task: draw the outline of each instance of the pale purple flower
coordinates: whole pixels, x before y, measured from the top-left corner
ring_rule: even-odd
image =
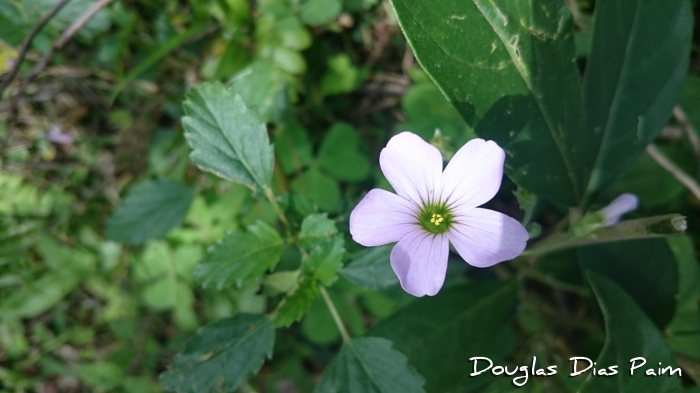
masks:
[[[617,224],[620,220],[622,215],[637,209],[638,203],[638,198],[634,195],[629,193],[625,193],[616,198],[608,205],[598,212],[604,216],[604,226],[611,226]]]
[[[505,153],[495,142],[478,139],[471,140],[457,152],[443,171],[443,160],[439,150],[412,133],[404,132],[392,137],[380,155],[380,167],[397,194],[378,189],[372,189],[350,214],[350,231],[354,240],[365,247],[376,246],[397,242],[390,255],[391,265],[405,291],[415,296],[436,295],[444,283],[450,242],[466,262],[477,267],[487,267],[516,257],[524,250],[529,234],[518,221],[501,213],[477,207],[493,198],[501,185]]]

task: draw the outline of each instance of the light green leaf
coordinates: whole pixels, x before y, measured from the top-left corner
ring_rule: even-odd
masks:
[[[6,318],[30,318],[35,317],[47,311],[53,307],[72,291],[76,288],[80,281],[78,277],[70,274],[59,274],[51,272],[45,274],[34,280],[25,287],[17,290],[5,297],[0,305],[0,314]]]
[[[321,25],[329,23],[335,20],[342,11],[342,4],[341,0],[306,0],[302,2],[300,13],[300,16],[303,22],[310,25]]]
[[[656,138],[667,121],[679,95],[688,67],[693,21],[690,3],[685,0],[633,0],[622,3],[612,2],[601,2],[595,9],[591,52],[588,57],[584,85],[584,97],[586,112],[586,132],[581,133],[579,150],[585,170],[584,177],[587,181],[586,193],[591,196],[609,185],[634,164],[635,160],[652,140]]]
[[[294,192],[299,193],[307,197],[318,205],[322,210],[331,211],[335,211],[338,209],[341,197],[340,193],[340,189],[337,181],[314,168],[310,168],[300,176],[296,178],[291,182],[291,186]]]
[[[344,245],[344,241],[342,237],[336,236],[313,248],[307,257],[302,260],[302,267],[305,273],[320,281],[323,285],[328,286],[333,283],[336,279],[338,271],[342,265],[342,259],[345,252]]]
[[[195,338],[188,342],[183,352],[177,355],[169,371],[161,375],[160,380],[166,390],[172,390],[181,393],[202,393],[226,391],[234,391],[245,382],[249,375],[260,369],[266,357],[271,359],[275,336],[275,331],[271,320],[263,315],[239,314],[234,317],[221,320],[199,329]]]
[[[678,301],[674,317],[667,329],[667,334],[670,336],[668,340],[669,345],[673,351],[700,360],[700,334],[697,333],[700,326],[700,266],[695,258],[693,244],[690,237],[678,237],[669,237],[667,241],[677,260],[680,280],[679,287]]]
[[[155,310],[168,310],[173,308],[176,304],[177,299],[178,283],[175,276],[171,275],[166,275],[148,286],[147,286],[142,295],[144,304],[148,307]],[[189,290],[189,286],[185,288]]]
[[[167,179],[145,181],[134,186],[128,193],[126,197],[109,218],[106,225],[106,234],[108,239],[118,242],[136,244],[143,243],[150,239],[162,237],[175,227],[180,225],[188,210],[194,196],[193,189]]]
[[[245,185],[255,190],[256,186],[263,188],[269,185],[272,175],[274,156],[265,125],[254,111],[247,107],[243,100],[218,82],[201,84],[189,91],[183,105],[186,116],[182,119],[186,139],[193,150],[190,156],[193,162],[203,170],[213,173],[222,178]]]
[[[318,156],[318,165],[337,179],[350,182],[363,180],[370,174],[370,166],[366,157],[359,153],[360,139],[357,130],[349,124],[340,122],[334,124],[327,133],[320,148]]]
[[[645,239],[608,243],[583,247],[578,250],[579,259],[582,270],[590,270],[602,275],[614,281],[624,289],[659,327],[663,327],[673,318],[678,290],[678,270],[675,257],[664,237],[655,239]]]
[[[196,280],[201,283],[204,288],[215,287],[219,289],[234,285],[240,288],[246,283],[258,278],[269,269],[273,268],[279,261],[284,242],[275,229],[261,221],[248,227],[246,231],[232,232],[213,247],[205,257],[195,268],[193,274]]]
[[[237,73],[231,80],[231,89],[236,95],[240,95],[245,103],[256,111],[263,122],[280,120],[287,108],[288,102],[286,83],[284,75],[271,61],[259,60]]]
[[[136,279],[142,281],[147,281],[157,279],[165,275],[170,273],[173,268],[173,257],[170,247],[166,241],[152,241],[146,245],[139,259],[133,266],[133,272]]]
[[[299,247],[304,251],[308,253],[314,248],[332,237],[337,233],[337,229],[333,221],[328,218],[326,213],[321,214],[313,214],[306,217],[302,223],[299,235]]]
[[[660,362],[663,367],[677,367],[670,351],[666,345],[662,335],[630,296],[621,288],[608,278],[587,270],[587,276],[605,317],[606,343],[596,362],[596,368],[599,369],[615,365],[619,366],[617,375],[610,377],[588,378],[579,391],[586,392],[639,392],[643,391],[664,392],[681,392],[679,373],[674,376],[647,377],[643,373],[648,368],[657,369]],[[636,370],[633,376],[626,370],[631,365],[629,360],[640,356],[646,359],[646,366]]]
[[[425,392],[423,386],[425,381],[408,363],[406,356],[392,348],[392,342],[383,338],[369,337],[364,337],[345,342],[339,354],[327,367],[321,380],[313,393],[392,393],[396,392],[409,393],[416,393]]]
[[[291,295],[287,296],[279,308],[275,323],[275,327],[286,327],[302,318],[318,295],[318,286],[315,280],[311,279],[308,279],[299,284],[299,286]]]
[[[201,246],[197,245],[183,245],[174,250],[173,259],[174,269],[181,278],[188,282],[192,282],[192,273],[194,266],[204,257],[204,252]]]
[[[398,278],[391,267],[389,258],[393,245],[369,248],[355,254],[348,264],[342,268],[341,273],[345,278],[358,285],[371,289],[377,289],[384,288],[398,284],[399,282]]]
[[[353,65],[349,56],[343,53],[329,58],[327,62],[328,69],[321,79],[319,89],[321,95],[331,95],[347,93],[351,92],[357,88],[361,75],[359,70]]]
[[[400,24],[419,62],[445,95],[479,136],[495,141],[508,152],[505,171],[519,185],[560,204],[575,205],[583,193],[583,182],[576,160],[574,136],[581,133],[583,121],[583,110],[580,81],[574,58],[572,19],[567,5],[562,0],[473,0],[469,1],[447,0],[392,0]]]
[[[99,391],[103,391],[115,389],[122,383],[124,376],[124,370],[120,365],[109,362],[96,362],[96,363],[80,365],[77,370],[78,377],[87,385],[97,389]]]
[[[404,353],[422,376],[426,378],[426,390],[432,392],[442,392],[461,391],[493,381],[485,374],[475,377],[469,377],[474,364],[464,360],[476,356],[490,357],[495,363],[510,352],[512,345],[504,326],[505,320],[511,313],[512,307],[515,302],[517,286],[513,283],[485,283],[476,282],[466,285],[444,288],[438,296],[418,299],[379,323],[368,335],[384,337],[392,341],[396,349]]]

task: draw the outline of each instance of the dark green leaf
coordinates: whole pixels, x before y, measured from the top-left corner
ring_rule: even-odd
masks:
[[[327,133],[319,150],[318,161],[319,166],[337,179],[345,181],[358,181],[362,180],[368,176],[370,171],[370,166],[366,157],[359,153],[358,149],[360,142],[358,131],[352,126],[346,123],[335,123]]]
[[[302,224],[299,236],[299,245],[302,250],[308,253],[314,248],[334,236],[337,232],[337,228],[332,220],[328,219],[327,214],[323,213],[324,214],[312,214],[305,218]]]
[[[316,246],[312,249],[307,257],[303,259],[302,264],[304,272],[313,277],[327,287],[334,282],[337,276],[338,271],[342,265],[342,259],[345,252],[343,237],[336,236]]]
[[[677,260],[680,279],[678,301],[675,316],[666,330],[670,336],[668,342],[673,351],[700,360],[700,266],[695,258],[693,244],[689,237],[669,237],[667,241]]]
[[[161,375],[160,379],[166,390],[172,390],[181,393],[197,393],[233,391],[246,381],[249,375],[257,371],[263,364],[265,357],[271,358],[274,343],[275,333],[272,321],[264,315],[240,314],[234,317],[221,320],[199,329],[197,336],[187,343],[185,350],[176,356],[170,371]]]
[[[312,146],[307,132],[301,125],[294,121],[290,121],[279,127],[275,135],[275,148],[276,156],[283,171],[287,174],[292,174],[300,171],[311,163],[313,159]]]
[[[266,127],[255,112],[248,108],[240,96],[236,95],[219,83],[203,83],[187,93],[187,99],[183,104],[186,115],[182,120],[186,138],[193,150],[190,156],[193,162],[203,170],[211,172],[222,178],[256,189],[256,185],[262,188],[269,185],[272,174],[274,158],[272,145],[270,146]]]
[[[613,280],[624,289],[659,327],[664,327],[673,317],[678,289],[678,273],[676,259],[665,238],[644,239],[610,243],[588,246],[579,248],[579,258],[582,269],[593,271]]]
[[[313,392],[318,393],[417,393],[424,392],[423,386],[425,381],[408,363],[407,357],[392,348],[392,342],[383,338],[369,337],[350,340],[344,343],[339,354],[327,367],[319,384]]]
[[[427,381],[426,390],[433,392],[445,392],[482,385],[492,380],[484,374],[478,377],[468,377],[474,365],[467,360],[475,356],[486,356],[495,361],[511,351],[509,340],[504,340],[504,322],[509,315],[516,298],[516,283],[475,283],[443,289],[439,295],[433,298],[420,298],[378,324],[369,334],[386,338],[392,341],[397,349],[406,355],[419,372]]]
[[[400,24],[420,63],[467,122],[474,127],[478,135],[495,141],[507,151],[506,172],[518,185],[559,203],[575,205],[582,194],[583,183],[576,160],[574,136],[582,130],[583,109],[578,71],[575,62],[571,15],[565,3],[559,0],[527,1],[489,0],[458,1],[454,0],[392,0]]]
[[[246,283],[259,277],[269,269],[273,268],[279,261],[283,246],[283,240],[273,228],[263,222],[259,222],[248,227],[246,231],[231,232],[213,247],[205,257],[195,268],[193,274],[196,280],[203,284],[203,288],[214,287],[219,289],[234,285],[241,287]]]
[[[610,279],[588,270],[587,275],[604,316],[607,336],[605,345],[596,362],[597,369],[618,365],[618,373],[611,377],[589,377],[579,391],[592,392],[681,392],[678,372],[675,376],[646,377],[643,372],[648,368],[657,369],[660,362],[663,367],[676,367],[672,354],[666,345],[662,335],[630,296]],[[637,357],[644,357],[647,362],[645,367],[635,370],[634,375],[629,374],[630,360]]]
[[[194,196],[193,190],[179,183],[165,179],[146,181],[134,186],[128,193],[126,197],[108,220],[106,226],[106,236],[111,240],[126,243],[137,244],[142,243],[150,239],[162,237],[173,228],[179,226],[187,212]]]
[[[690,4],[687,0],[632,0],[621,3],[612,1],[596,3],[591,51],[588,58],[584,84],[584,97],[586,112],[586,132],[581,133],[579,149],[584,170],[584,177],[587,181],[586,193],[591,195],[608,186],[626,170],[630,168],[649,143],[656,138],[667,121],[679,95],[688,67],[693,20]]]
[[[299,284],[299,286],[295,291],[295,292],[285,298],[279,309],[275,322],[275,327],[284,327],[288,326],[302,318],[306,312],[311,306],[318,295],[318,287],[316,281],[312,279],[308,279]]]
[[[291,186],[294,191],[307,197],[318,205],[322,210],[331,211],[337,210],[340,200],[340,189],[337,181],[314,168],[310,168],[291,182]]]
[[[358,285],[371,289],[385,288],[399,283],[398,278],[391,267],[389,258],[393,245],[374,247],[356,253],[348,264],[342,268],[341,273],[345,278]]]

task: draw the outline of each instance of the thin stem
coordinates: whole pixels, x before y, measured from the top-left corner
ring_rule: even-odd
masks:
[[[667,157],[660,151],[656,145],[650,144],[647,148],[647,153],[661,166],[669,172],[681,183],[687,188],[688,188],[695,197],[700,200],[700,186],[692,177],[688,175]]]
[[[269,187],[265,186],[264,189],[264,193],[267,198],[270,202],[275,212],[280,220],[288,230],[291,230],[291,225],[276,199],[274,194]]]
[[[340,317],[337,310],[334,305],[327,292],[324,286],[319,286],[321,294],[333,318],[342,337],[344,342],[350,342],[351,338]]]

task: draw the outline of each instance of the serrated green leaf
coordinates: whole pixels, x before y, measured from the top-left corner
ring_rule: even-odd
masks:
[[[600,369],[614,365],[619,365],[619,371],[614,377],[588,378],[579,391],[584,392],[639,392],[643,391],[664,392],[681,392],[680,376],[663,376],[651,378],[643,374],[646,368],[656,369],[659,362],[664,367],[669,366],[676,367],[674,359],[661,334],[635,302],[625,291],[608,278],[588,270],[586,274],[605,317],[605,327],[607,336],[604,348],[596,361],[596,368]],[[636,370],[633,376],[624,369],[630,366],[630,360],[640,356],[646,359],[646,367]]]
[[[275,336],[275,331],[271,320],[264,315],[246,314],[239,314],[232,318],[224,319],[199,329],[197,336],[187,343],[184,351],[177,355],[169,371],[161,375],[160,380],[166,390],[172,390],[181,393],[202,393],[226,391],[233,391],[245,382],[249,375],[260,369],[266,357],[271,359]]]
[[[342,268],[341,273],[345,278],[358,285],[371,289],[379,289],[389,287],[399,283],[398,278],[391,267],[389,258],[393,245],[386,245],[388,246],[374,247],[363,250],[355,254],[347,265]]]
[[[496,141],[508,154],[505,171],[519,185],[560,204],[575,205],[582,194],[583,184],[580,171],[576,164],[576,146],[574,138],[582,130],[583,110],[579,74],[575,63],[572,21],[567,5],[562,0],[477,0],[469,1],[447,0],[392,0],[399,23],[419,62],[445,95],[479,136]]]
[[[240,288],[246,283],[258,278],[269,269],[273,268],[279,261],[284,242],[275,229],[260,221],[248,227],[246,231],[240,231],[232,232],[213,247],[199,264],[195,268],[193,273],[195,280],[201,283],[204,288],[215,287],[219,289],[234,285]]]
[[[171,229],[180,225],[188,210],[194,196],[193,190],[179,183],[166,179],[144,181],[130,189],[126,197],[109,218],[106,225],[106,234],[108,239],[118,242],[134,244],[143,243],[150,239],[159,238],[168,233]]]
[[[591,270],[613,280],[627,292],[659,327],[665,327],[673,316],[678,292],[678,270],[675,257],[668,245],[666,239],[659,238],[617,242],[581,247],[578,251],[579,259],[582,270]]]
[[[337,179],[350,182],[364,180],[369,174],[370,170],[370,166],[366,157],[359,153],[358,149],[360,144],[360,139],[357,130],[349,124],[340,122],[334,124],[327,133],[320,148],[318,156],[318,165]]]
[[[299,286],[291,295],[287,296],[279,308],[275,323],[275,327],[286,327],[302,318],[318,295],[318,287],[316,281],[312,279],[308,279],[299,284]]]
[[[332,237],[337,233],[337,229],[333,221],[329,219],[326,213],[320,214],[313,214],[306,217],[302,223],[299,235],[299,247],[305,252],[309,253],[314,248],[321,244]]]
[[[345,252],[344,245],[344,241],[341,237],[336,236],[320,244],[313,248],[307,257],[303,259],[302,264],[303,271],[308,275],[312,276],[326,286],[328,286],[334,282],[337,276],[338,271],[342,265],[342,259]]]
[[[588,57],[584,85],[584,97],[586,112],[586,131],[580,134],[580,147],[584,176],[587,181],[586,193],[591,196],[609,185],[634,164],[636,159],[659,134],[666,123],[675,104],[687,72],[693,21],[690,3],[685,0],[635,0],[622,3],[612,2],[601,2],[595,9],[591,52]]]
[[[310,168],[300,176],[296,178],[291,182],[291,186],[294,192],[299,193],[307,197],[318,205],[322,210],[331,211],[337,210],[340,202],[340,189],[337,181],[314,168]]]
[[[488,283],[474,282],[469,284],[443,289],[438,297],[420,298],[394,313],[374,327],[368,335],[384,337],[392,341],[397,350],[405,354],[411,363],[426,380],[426,390],[432,392],[461,391],[491,382],[494,378],[484,374],[476,377],[469,377],[474,364],[464,360],[476,356],[487,356],[496,362],[510,352],[513,344],[507,337],[504,322],[511,313],[512,307],[515,302],[517,286],[513,283]]]
[[[252,189],[268,187],[271,179],[274,159],[273,148],[270,144],[266,127],[255,112],[249,108],[239,95],[235,95],[219,82],[203,83],[189,91],[183,105],[186,115],[182,120],[186,139],[193,150],[189,158],[203,170],[211,172],[224,179],[246,185]]]
[[[364,337],[345,342],[339,354],[327,367],[321,380],[313,393],[392,393],[396,392],[409,393],[416,393],[425,392],[423,387],[425,380],[409,365],[407,357],[392,347],[391,341],[382,338],[372,337]]]

